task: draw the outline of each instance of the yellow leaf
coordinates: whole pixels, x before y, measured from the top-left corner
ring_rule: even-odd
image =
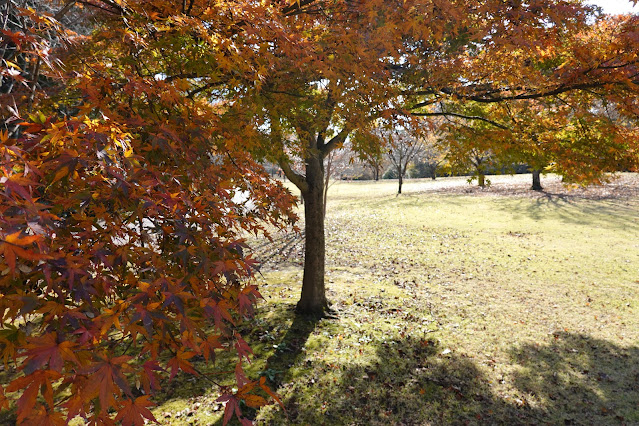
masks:
[[[52,182],[53,183],[54,183],[63,178],[67,175],[69,174],[69,168],[66,166],[63,167],[57,171]]]
[[[42,237],[35,235],[28,235],[21,237],[22,232],[18,231],[5,237],[5,241],[11,244],[21,246],[26,246],[31,244],[37,241]]]
[[[22,70],[20,66],[19,67],[16,63],[6,60],[5,59],[5,63],[9,66],[16,69],[21,70]]]

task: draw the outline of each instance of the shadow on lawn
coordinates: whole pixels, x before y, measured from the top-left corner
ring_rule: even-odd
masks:
[[[345,359],[341,365],[314,365],[315,373],[321,372],[334,379],[323,379],[319,373],[319,380],[297,386],[297,392],[286,391],[284,403],[288,412],[288,421],[282,419],[273,423],[302,424],[399,424],[406,425],[429,424],[505,424],[509,425],[548,424],[639,424],[639,348],[621,348],[609,342],[577,334],[563,333],[554,335],[548,344],[522,346],[512,350],[512,362],[518,373],[502,379],[512,385],[508,395],[497,395],[494,386],[471,358],[447,352],[433,342],[410,338],[382,343],[377,348],[378,361],[367,365],[356,365]],[[301,336],[302,340],[310,333],[306,325]]]
[[[277,389],[282,383],[288,379],[287,374],[288,370],[298,361],[303,352],[304,345],[320,320],[319,318],[312,316],[306,316],[295,314],[291,325],[278,345],[274,354],[267,359],[265,371],[269,379],[270,384],[273,389]]]
[[[619,199],[591,200],[586,201],[559,194],[547,194],[534,200],[524,199],[516,200],[515,204],[508,204],[502,207],[515,217],[524,215],[535,220],[543,220],[549,217],[555,217],[564,222],[608,229],[639,230],[639,224],[636,220],[637,203]]]
[[[546,345],[525,345],[512,351],[513,362],[522,367],[513,377],[515,386],[522,392],[533,396],[540,401],[542,408],[539,413],[543,421],[568,424],[639,424],[639,347],[622,347],[605,340],[596,339],[585,335],[566,333],[556,333],[553,337],[554,341]]]

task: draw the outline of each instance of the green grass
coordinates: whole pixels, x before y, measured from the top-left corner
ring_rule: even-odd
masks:
[[[274,404],[253,414],[259,424],[639,424],[639,197],[614,197],[601,190],[569,192],[552,183],[550,192],[529,196],[527,177],[494,177],[493,188],[481,191],[466,186],[462,179],[407,182],[403,196],[395,196],[396,182],[337,183],[331,187],[327,217],[327,286],[338,318],[313,321],[295,316],[292,310],[300,292],[302,243],[293,241],[285,250],[290,257],[284,262],[271,252],[260,279],[264,297],[249,336],[257,358],[247,370],[251,376],[266,375],[284,401],[286,412]],[[207,392],[205,383],[180,378],[163,397],[164,402],[154,412],[162,424],[210,424],[219,420],[223,409]],[[456,186],[450,190],[437,190],[438,185]]]

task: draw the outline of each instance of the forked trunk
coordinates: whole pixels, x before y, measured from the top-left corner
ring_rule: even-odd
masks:
[[[300,314],[320,316],[328,310],[328,303],[326,298],[324,281],[325,265],[324,205],[324,172],[322,159],[318,155],[306,160],[306,182],[309,188],[304,192],[305,236],[305,250],[303,283],[301,297],[297,305],[297,310]]]
[[[531,189],[536,191],[540,191],[543,190],[540,179],[541,171],[540,169],[536,169],[532,171],[532,185]]]

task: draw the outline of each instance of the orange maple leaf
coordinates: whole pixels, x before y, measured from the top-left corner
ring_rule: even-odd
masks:
[[[167,363],[171,370],[170,375],[170,380],[172,380],[179,370],[181,370],[191,374],[197,375],[198,373],[193,369],[192,364],[187,360],[196,355],[195,352],[179,350],[176,355]]]
[[[144,425],[144,418],[154,422],[158,422],[150,411],[146,408],[155,404],[148,400],[150,395],[145,395],[134,399],[136,400],[128,399],[125,400],[122,408],[118,411],[118,415],[116,416],[115,421],[122,421],[122,426],[140,426]]]
[[[86,389],[86,398],[90,400],[98,396],[102,413],[106,412],[109,408],[116,405],[115,396],[120,394],[118,387],[123,390],[128,394],[131,393],[126,379],[121,372],[127,366],[126,362],[132,357],[126,356],[121,356],[96,364],[86,372],[91,373]]]

